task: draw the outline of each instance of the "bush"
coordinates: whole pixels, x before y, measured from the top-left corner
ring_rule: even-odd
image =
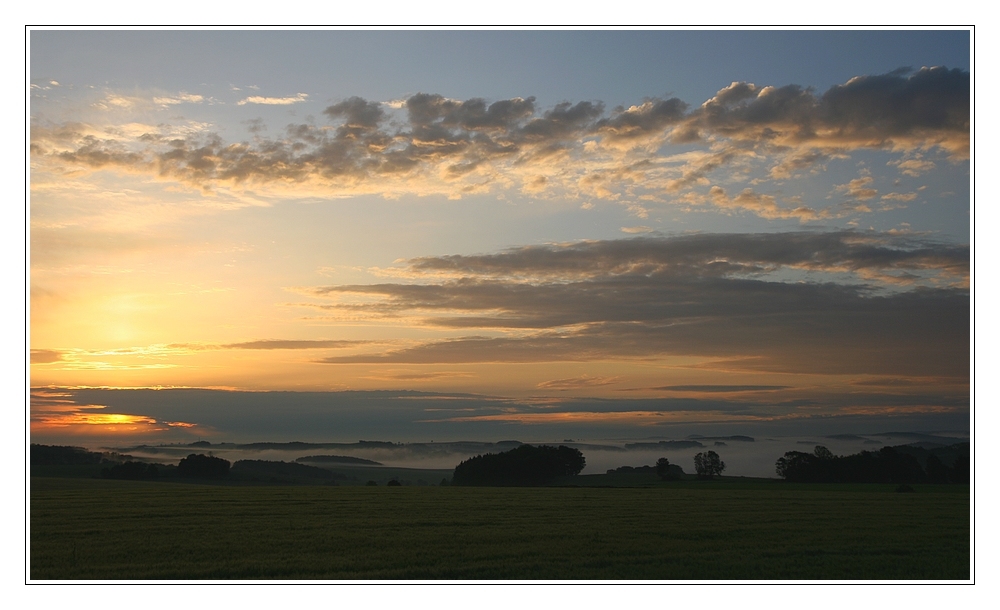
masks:
[[[391,480],[387,483],[387,486],[400,486],[402,485],[398,480],[395,479]]]
[[[560,477],[579,474],[585,466],[585,459],[580,450],[560,445],[559,447],[522,445],[514,449],[497,454],[480,455],[462,462],[456,467],[452,480],[452,485],[481,486],[530,486],[550,484]]]

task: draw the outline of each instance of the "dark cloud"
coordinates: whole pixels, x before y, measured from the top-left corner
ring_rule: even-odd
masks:
[[[689,355],[732,360],[737,368],[797,372],[969,376],[969,295],[964,288],[917,287],[907,291],[889,290],[858,278],[910,271],[938,273],[961,284],[968,276],[969,248],[941,245],[915,237],[848,232],[741,235],[695,235],[670,238],[648,238],[520,248],[494,255],[423,258],[411,261],[411,272],[459,276],[439,283],[319,287],[310,292],[317,296],[350,293],[378,296],[383,300],[373,305],[319,304],[330,309],[359,307],[374,313],[423,317],[426,324],[455,329],[489,329],[530,331],[518,337],[472,336],[428,343],[387,353],[325,358],[328,363],[366,362],[421,363],[581,361]],[[854,283],[776,281],[770,274],[788,268],[817,272],[852,272]]]
[[[806,143],[823,148],[841,148],[907,146],[917,143],[941,145],[957,156],[967,156],[969,141],[971,87],[970,72],[933,66],[908,75],[909,70],[899,70],[886,74],[855,77],[843,85],[835,85],[818,97],[811,89],[792,85],[781,87],[760,87],[747,83],[735,83],[720,92],[689,117],[686,132],[701,130],[705,136],[717,134],[732,138],[774,142],[782,144]]]
[[[603,119],[596,124],[598,131],[614,137],[626,139],[644,136],[654,133],[661,132],[669,126],[679,123],[685,116],[688,104],[676,98],[664,100],[656,98],[646,100],[642,105],[629,108],[617,108],[613,116],[607,119]]]
[[[725,425],[717,432],[727,434],[752,432],[739,422],[764,422],[768,427],[753,434],[798,434],[809,429],[825,434],[840,432],[868,433],[890,429],[940,429],[941,423],[968,429],[968,401],[957,397],[931,393],[916,395],[876,393],[818,393],[807,399],[778,402],[728,398],[658,398],[624,399],[565,398],[547,401],[523,400],[466,394],[448,394],[408,391],[292,392],[251,392],[196,389],[119,389],[37,388],[32,391],[32,413],[40,413],[55,407],[102,405],[110,412],[168,422],[182,421],[197,424],[200,438],[228,441],[319,441],[463,439],[475,437],[495,439],[552,434],[564,439],[568,426],[589,431],[597,438],[615,435],[635,438],[635,421],[572,419],[560,414],[624,415],[638,413],[664,418],[664,425],[679,424],[665,417],[673,413],[684,413],[688,433],[709,434],[712,430],[705,422]],[[533,423],[531,416],[555,416],[555,421]],[[33,434],[32,442],[44,442]],[[520,422],[530,427],[512,427]]]
[[[755,234],[698,234],[670,237],[645,237],[623,240],[592,241],[562,246],[532,246],[513,249],[497,254],[416,258],[410,261],[411,270],[420,273],[444,272],[457,275],[482,278],[553,277],[590,277],[663,274],[709,276],[739,273],[748,274],[772,271],[782,266],[816,271],[929,269],[945,271],[958,277],[969,277],[970,251],[967,245],[946,244],[915,236],[847,231],[829,232],[794,232]]]

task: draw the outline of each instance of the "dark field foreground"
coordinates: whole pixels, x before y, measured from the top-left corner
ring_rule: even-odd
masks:
[[[799,485],[770,481],[705,481],[644,488],[272,487],[212,486],[81,479],[31,478],[30,577],[34,580],[59,579],[904,579],[970,579],[969,486],[914,486],[916,493],[895,493],[892,485]]]

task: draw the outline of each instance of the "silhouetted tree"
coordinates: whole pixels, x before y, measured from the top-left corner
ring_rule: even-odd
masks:
[[[372,480],[369,480],[366,484],[366,486],[376,486],[378,485],[376,481]]]
[[[679,466],[672,465],[666,457],[657,460],[656,465],[656,471],[658,476],[665,481],[678,480],[682,471]]]
[[[401,486],[402,484],[397,480],[395,479],[391,479],[387,484],[387,486]]]
[[[790,451],[785,453],[783,457],[779,458],[776,463],[776,471],[779,476],[789,481],[803,482],[811,478],[815,465],[818,460],[814,455],[796,451]]]
[[[91,452],[81,447],[63,446],[53,446],[37,444],[30,444],[30,465],[59,465],[82,464],[99,464],[103,457],[101,453]]]
[[[814,455],[821,460],[832,459],[836,456],[826,447],[821,445],[817,445],[814,449]]]
[[[726,466],[717,453],[713,451],[699,453],[694,457],[695,469],[699,478],[711,479],[715,476],[720,476]]]
[[[559,477],[578,474],[585,467],[585,458],[578,449],[568,447],[534,446],[525,444],[509,451],[496,454],[490,453],[474,457],[462,462],[456,467],[452,480],[452,485],[505,486],[525,486],[549,484]]]
[[[179,462],[177,470],[178,475],[183,477],[202,478],[222,478],[228,475],[230,467],[230,462],[221,458],[199,454],[191,454]]]
[[[826,452],[816,451],[812,454],[793,451],[787,452],[776,461],[776,473],[787,481],[798,482],[884,483],[908,484],[925,480],[926,475],[915,457],[900,452],[891,447],[884,447],[877,452],[863,451],[857,454],[844,456],[826,456]]]

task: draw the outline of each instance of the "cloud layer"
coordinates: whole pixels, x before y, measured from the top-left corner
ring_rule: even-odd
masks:
[[[606,108],[600,101],[563,102],[547,109],[538,108],[533,97],[489,101],[479,98],[458,101],[436,94],[419,93],[391,104],[352,97],[323,109],[327,124],[291,123],[278,138],[262,138],[256,128],[253,141],[229,142],[208,130],[188,135],[168,134],[155,127],[128,140],[113,134],[113,128],[82,124],[34,124],[31,147],[36,159],[71,171],[109,169],[150,173],[205,189],[220,187],[285,188],[310,186],[316,194],[379,193],[385,195],[441,193],[453,197],[512,188],[533,196],[635,198],[666,201],[688,192],[698,196],[687,201],[772,218],[815,219],[825,214],[802,205],[784,206],[772,195],[756,192],[750,185],[733,197],[717,183],[720,168],[759,166],[774,180],[782,180],[855,150],[876,149],[911,155],[897,160],[900,171],[915,175],[935,165],[916,156],[936,148],[955,161],[968,158],[970,135],[970,73],[940,67],[856,77],[821,94],[797,85],[776,87],[736,81],[696,108],[677,98],[650,98],[629,107]],[[308,100],[302,92],[291,98],[248,97],[239,104],[294,104]],[[862,179],[845,186],[845,193],[869,200],[876,194]],[[673,156],[664,151],[670,145],[687,147],[688,152]],[[186,94],[175,101],[195,101],[196,96]]]
[[[319,300],[302,304],[332,314],[406,317],[424,326],[476,333],[390,352],[324,358],[327,363],[437,363],[577,361],[681,355],[714,358],[734,369],[830,374],[941,375],[967,377],[969,369],[969,247],[944,245],[920,237],[843,231],[826,233],[712,234],[587,242],[565,245],[523,247],[492,255],[417,258],[396,272],[408,283],[314,287],[300,291]]]

